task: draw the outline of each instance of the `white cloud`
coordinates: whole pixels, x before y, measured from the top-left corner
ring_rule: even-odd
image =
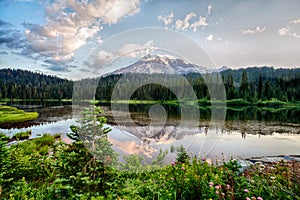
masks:
[[[292,36],[298,39],[300,39],[300,34],[295,33],[291,34],[294,35]]]
[[[211,33],[210,35],[206,37],[206,42],[212,42],[214,39],[214,37]]]
[[[207,16],[211,15],[212,9],[212,5],[208,5],[207,12]]]
[[[142,57],[153,52],[156,48],[154,45],[154,43],[151,39],[151,41],[147,41],[146,43],[142,45],[138,44],[134,44],[130,43],[131,44],[126,44],[118,51],[117,51],[116,55],[119,56],[123,55],[124,56],[131,57],[135,58],[139,56]]]
[[[285,27],[283,28],[282,28],[278,30],[278,34],[281,36],[289,35],[290,33],[290,29]]]
[[[114,52],[100,51],[99,51],[97,55],[91,56],[91,57],[90,61],[88,61],[85,63],[91,67],[98,68],[103,66],[108,65],[116,59],[121,57],[134,58],[142,57],[153,52],[156,48],[153,41],[152,40],[142,44],[134,44],[132,43],[124,44],[118,51]]]
[[[291,20],[290,23],[295,24],[299,24],[300,23],[300,19],[294,19],[296,20]]]
[[[206,22],[206,18],[200,16],[198,21],[197,21],[192,24],[191,24],[190,28],[192,28],[194,32],[197,31],[198,27],[202,27],[203,30],[207,25],[208,27],[208,23]]]
[[[172,12],[168,15],[164,15],[158,16],[158,21],[161,21],[167,26],[171,24],[172,24],[174,16],[173,12]]]
[[[183,31],[190,28],[190,22],[189,22],[192,18],[196,17],[196,14],[193,12],[191,12],[187,14],[183,20],[179,19],[175,22],[175,27],[178,31],[179,30]]]
[[[191,23],[190,21],[197,16],[194,12],[191,12],[187,14],[184,19],[180,19],[176,20],[175,25],[176,30],[182,31],[190,29],[193,29],[193,31],[197,31],[198,27],[200,27],[204,28],[208,25],[206,21],[206,18],[200,16],[198,20]]]
[[[240,31],[243,33],[241,34],[252,34],[261,33],[265,31],[266,30],[266,26],[262,27],[258,26],[255,27],[257,28],[252,29],[248,29]]]
[[[47,4],[46,13],[46,21],[44,26],[26,24],[25,36],[30,43],[33,51],[60,63],[66,63],[73,59],[74,52],[82,46],[86,44],[88,40],[94,37],[102,28],[101,24],[113,24],[118,22],[123,17],[136,14],[140,11],[139,7],[140,3],[139,0],[128,1],[124,0],[97,0],[90,2],[86,1],[80,2],[73,0],[55,0],[55,1]],[[97,40],[101,42],[98,36]]]

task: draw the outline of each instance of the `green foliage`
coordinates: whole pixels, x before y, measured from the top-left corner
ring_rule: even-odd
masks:
[[[1,137],[2,141],[6,141],[10,139],[10,137],[9,137],[5,134],[1,132],[0,133],[0,139]]]
[[[28,139],[31,135],[31,130],[26,130],[28,131],[19,132],[15,134],[14,135],[12,138],[14,140],[21,140]]]
[[[75,142],[71,144],[67,144],[60,142],[56,142],[49,146],[52,152],[45,154],[41,154],[37,152],[26,154],[22,146],[14,145],[10,147],[6,147],[6,143],[0,139],[0,187],[2,191],[0,198],[7,199],[211,199],[246,199],[246,197],[261,197],[264,199],[299,199],[300,189],[295,181],[292,169],[285,163],[281,162],[274,166],[264,168],[254,165],[250,170],[243,174],[239,174],[239,167],[236,161],[229,161],[218,167],[210,164],[206,161],[195,159],[191,162],[169,164],[161,168],[154,170],[143,170],[147,166],[141,164],[141,157],[134,155],[126,158],[127,163],[134,163],[140,167],[134,169],[136,173],[131,170],[127,171],[121,171],[115,168],[111,168],[104,165],[98,160],[94,160],[92,155],[88,152],[81,141]],[[133,166],[130,164],[127,167]]]
[[[82,118],[76,121],[81,125],[77,126],[73,125],[70,127],[72,132],[67,134],[70,138],[76,141],[82,141],[85,146],[90,152],[94,156],[94,160],[95,159],[101,160],[104,164],[111,165],[115,164],[117,160],[117,155],[112,148],[112,144],[108,140],[107,134],[111,131],[111,128],[104,126],[106,122],[106,118],[100,115],[103,111],[100,107],[94,106],[95,102],[91,102],[93,105],[88,108],[84,108],[82,114]]]
[[[187,152],[185,148],[181,145],[181,146],[177,148],[177,156],[176,161],[180,163],[185,163],[189,162],[190,157]]]
[[[38,117],[38,113],[36,112],[25,112],[14,107],[8,106],[0,106],[0,124],[5,123],[20,122],[32,120],[37,118]]]
[[[25,154],[31,154],[34,152],[38,152],[42,154],[47,154],[48,152],[49,146],[52,146],[56,140],[55,136],[50,135],[48,134],[44,134],[42,137],[34,139],[35,140],[29,140],[22,142],[21,142],[14,146],[16,146],[19,148],[23,149]]]

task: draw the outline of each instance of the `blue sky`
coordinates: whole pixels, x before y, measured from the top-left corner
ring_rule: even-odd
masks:
[[[178,32],[189,38],[202,47],[217,67],[226,66],[234,68],[253,66],[300,67],[300,2],[296,0],[270,0],[266,1],[256,0],[135,0],[128,1],[122,0],[39,0],[0,0],[0,68],[16,68],[32,70],[74,79],[78,79],[78,74],[84,73],[88,76],[88,70],[83,70],[82,65],[90,58],[89,54],[97,49],[97,64],[99,65],[116,57],[122,52],[144,47],[150,49],[156,47],[155,38],[150,40],[138,43],[123,44],[115,53],[109,52],[100,47],[107,39],[123,32],[137,28],[152,27],[158,27],[168,30]],[[130,54],[131,59],[137,55]]]

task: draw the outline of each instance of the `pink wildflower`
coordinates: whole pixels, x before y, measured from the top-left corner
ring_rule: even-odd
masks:
[[[249,190],[248,189],[244,189],[245,194],[246,193],[249,193]]]

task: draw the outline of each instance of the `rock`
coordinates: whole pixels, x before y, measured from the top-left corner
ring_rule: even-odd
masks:
[[[237,162],[240,167],[239,172],[242,173],[246,170],[250,169],[250,166],[254,164],[253,163],[247,160],[237,160]]]

